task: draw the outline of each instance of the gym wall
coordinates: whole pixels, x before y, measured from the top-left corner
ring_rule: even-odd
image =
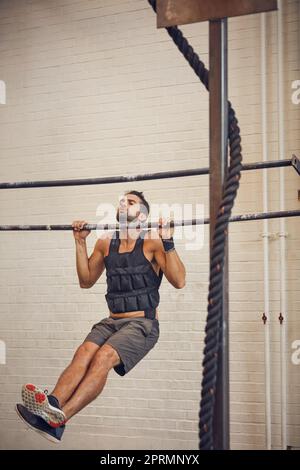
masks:
[[[6,86],[6,101],[0,105],[1,141],[1,181],[25,181],[126,175],[209,166],[208,117],[208,94],[164,30],[156,30],[156,17],[145,0],[58,0],[49,2],[41,0],[2,0],[0,4],[0,79]],[[0,339],[6,348],[5,364],[0,364],[0,449],[45,449],[58,448],[25,428],[15,415],[14,404],[20,400],[22,383],[33,382],[50,390],[93,324],[107,316],[105,273],[92,289],[80,289],[77,278],[73,234],[66,232],[2,232],[0,247],[1,264]],[[206,315],[209,261],[208,230],[206,226],[204,248],[189,250],[185,239],[175,241],[178,251],[186,266],[187,280],[185,289],[175,290],[164,278],[161,290],[160,319],[160,339],[157,345],[135,369],[122,379],[112,371],[102,395],[69,422],[60,449],[197,449],[202,350]],[[233,449],[265,449],[265,396],[263,248],[263,221],[234,224],[230,225],[230,367],[231,445]],[[95,224],[98,220],[97,207],[102,203],[117,204],[119,194],[128,189],[142,190],[151,203],[204,204],[206,216],[209,210],[208,176],[109,185],[3,190],[0,196],[0,224],[66,224],[81,218]],[[241,128],[244,162],[262,161],[262,136],[260,15],[229,19],[229,97],[236,111]],[[286,286],[288,323],[287,354],[288,405],[287,409],[288,445],[300,447],[300,365],[292,362],[293,344],[300,339],[299,311],[300,243],[299,219],[288,219],[286,223],[287,263]],[[300,104],[292,103],[293,85],[300,78],[300,1],[286,0],[284,4],[284,79],[286,158],[300,153]],[[270,244],[270,280],[272,448],[281,447],[280,360],[280,294],[279,219],[269,222]],[[278,159],[277,17],[275,12],[267,14],[267,99],[269,159]],[[263,173],[244,172],[233,214],[260,212],[263,207]],[[183,32],[208,67],[208,23],[183,26]],[[285,208],[299,209],[299,177],[291,167],[285,170]],[[279,210],[279,169],[269,170],[269,210]],[[87,241],[90,255],[96,241],[96,233],[92,232]]]

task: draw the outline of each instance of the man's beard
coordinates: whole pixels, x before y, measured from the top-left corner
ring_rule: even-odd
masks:
[[[119,223],[123,225],[123,224],[127,224],[134,223],[134,222],[138,223],[138,215],[130,215],[127,211],[120,214],[119,210],[118,212],[117,210],[116,218]]]

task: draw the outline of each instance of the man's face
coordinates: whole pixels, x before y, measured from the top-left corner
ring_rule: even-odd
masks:
[[[128,223],[142,219],[141,218],[141,202],[138,196],[131,194],[127,194],[120,197],[116,217],[118,222]]]

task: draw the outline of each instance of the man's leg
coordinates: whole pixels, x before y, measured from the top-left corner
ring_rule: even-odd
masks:
[[[61,404],[64,403],[71,397],[75,390],[82,381],[93,358],[100,349],[100,346],[92,342],[85,341],[78,349],[75,354],[71,364],[65,370],[60,377],[56,386],[52,394],[47,397],[43,390],[32,384],[27,384],[22,387],[22,398],[25,406],[25,410],[33,415],[34,419],[40,418],[45,421],[46,428],[45,432],[52,435],[52,431],[48,433],[50,427],[55,428],[60,427],[66,422],[66,417],[61,408]],[[23,413],[17,407],[18,414],[24,421]],[[40,426],[32,426],[35,427],[40,429]]]
[[[84,377],[93,358],[97,352],[100,348],[97,344],[87,341],[80,345],[75,354],[70,365],[65,369],[59,378],[57,383],[51,395],[55,396],[59,402],[60,406],[63,407],[68,400],[69,400],[80,383]]]
[[[109,345],[104,344],[95,354],[92,360],[89,368],[84,378],[75,392],[63,407],[63,411],[65,414],[67,419],[69,419],[77,413],[97,397],[101,392],[106,382],[107,377],[110,370],[121,362],[120,358],[116,350]]]

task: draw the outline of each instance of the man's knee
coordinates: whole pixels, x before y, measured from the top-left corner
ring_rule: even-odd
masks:
[[[99,346],[91,342],[84,342],[79,346],[74,355],[73,360],[74,361],[82,363],[88,365],[94,356],[100,348],[99,347]]]
[[[117,352],[114,348],[109,345],[103,345],[99,350],[94,356],[91,365],[91,369],[96,371],[100,368],[103,367],[107,369],[108,371],[119,364],[121,363],[120,358]]]

